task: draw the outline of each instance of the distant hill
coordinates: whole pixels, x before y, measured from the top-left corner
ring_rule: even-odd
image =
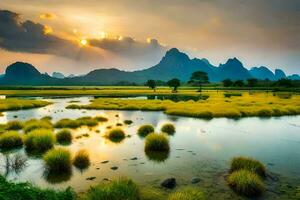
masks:
[[[275,74],[266,67],[255,67],[248,71],[237,58],[228,59],[226,63],[218,65],[218,67],[213,65],[206,59],[197,59],[199,58],[190,59],[189,56],[175,48],[173,48],[168,51],[158,64],[147,69],[130,72],[113,68],[109,69],[97,69],[92,71],[85,75],[79,76],[73,76],[65,77],[62,73],[54,72],[51,77],[50,75],[40,73],[35,67],[30,64],[21,62],[17,62],[7,67],[4,77],[0,77],[0,85],[109,85],[121,83],[137,83],[141,84],[150,79],[166,81],[173,78],[177,78],[184,82],[188,81],[192,73],[196,71],[203,71],[207,73],[211,82],[218,82],[225,79],[238,80],[245,80],[251,78],[277,80],[286,77],[285,73],[279,69],[275,70]],[[294,80],[299,80],[300,78],[298,74],[287,77]]]

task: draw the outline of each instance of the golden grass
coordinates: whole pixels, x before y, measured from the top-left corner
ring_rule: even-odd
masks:
[[[50,102],[39,100],[21,99],[11,98],[7,98],[9,99],[0,99],[0,112],[5,111],[17,110],[34,108],[41,107],[45,106],[50,104]]]
[[[94,101],[87,105],[77,106],[78,108],[85,109],[95,109],[118,110],[132,110],[155,111],[163,111],[167,114],[172,115],[185,116],[201,118],[226,117],[234,118],[254,116],[265,117],[291,115],[295,115],[300,114],[300,95],[296,94],[292,95],[291,98],[280,98],[280,96],[269,92],[241,92],[242,96],[237,96],[225,97],[225,91],[220,92],[215,91],[205,92],[202,94],[210,95],[209,99],[205,100],[193,101],[194,100],[175,102],[168,100],[154,100],[132,99],[102,98],[95,99]],[[71,109],[72,107],[66,107]]]

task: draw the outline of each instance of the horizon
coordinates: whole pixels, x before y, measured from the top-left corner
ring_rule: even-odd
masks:
[[[1,0],[0,5],[0,64],[0,71],[4,71],[6,66],[17,61],[27,62],[38,67],[39,71],[50,73],[56,71],[66,74],[85,74],[94,69],[109,68],[115,68],[127,71],[146,69],[158,63],[168,49],[174,47],[187,54],[192,58],[206,58],[215,66],[225,62],[230,58],[237,57],[248,70],[254,67],[267,66],[273,73],[275,69],[282,69],[288,74],[299,74],[300,52],[300,25],[298,20],[300,3],[293,0],[259,1],[239,1],[231,0],[224,3],[219,0],[209,1],[205,0],[197,1],[150,1],[144,0],[136,2],[131,0],[110,2],[106,1],[99,2],[91,0],[85,2],[77,1],[73,5],[69,5],[67,1],[51,1],[41,2],[34,0],[26,3],[22,0]]]

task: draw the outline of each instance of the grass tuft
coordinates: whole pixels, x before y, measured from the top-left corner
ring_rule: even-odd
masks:
[[[21,134],[16,131],[10,131],[3,133],[0,137],[0,148],[3,149],[11,149],[21,147],[23,144],[23,140]]]
[[[147,125],[143,125],[139,127],[138,131],[138,135],[142,137],[145,137],[149,134],[154,132],[154,127],[151,125],[145,124]]]
[[[165,124],[161,127],[161,131],[170,135],[173,135],[174,134],[176,130],[175,131],[175,126],[173,124],[169,123],[166,124]]]
[[[122,129],[118,128],[116,128],[111,130],[106,134],[106,137],[113,142],[117,142],[115,143],[121,142],[124,138],[125,140],[125,133]]]
[[[101,116],[96,116],[95,119],[99,122],[107,122],[108,120],[108,118]]]
[[[145,148],[144,148],[147,153],[147,151],[154,152],[168,152],[170,150],[168,137],[166,135],[162,134],[151,133],[146,137],[145,144]]]
[[[205,198],[204,193],[196,189],[192,188],[187,188],[180,190],[173,193],[169,195],[168,200],[205,200]]]
[[[58,143],[59,142],[61,144],[70,144],[72,141],[72,135],[70,130],[66,129],[64,129],[60,130],[56,135],[56,139]]]
[[[82,149],[83,150],[79,150],[76,154],[73,160],[73,165],[79,169],[83,169],[87,168],[90,164],[90,161],[88,152],[86,150]]]
[[[131,120],[124,120],[124,124],[129,125],[130,125],[134,122]]]
[[[243,157],[236,157],[232,159],[231,164],[230,170],[231,172],[235,172],[235,171],[243,169],[248,170],[257,174],[262,177],[265,177],[266,175],[266,171],[265,167],[262,163],[257,160],[251,158]]]
[[[77,128],[81,126],[79,122],[75,120],[69,119],[62,119],[58,121],[54,124],[55,129],[56,128],[69,128],[73,129]]]
[[[53,128],[53,127],[50,121],[46,120],[41,120],[31,119],[33,120],[29,120],[24,123],[23,129],[25,133],[27,133],[36,129],[48,129],[52,130]]]
[[[36,129],[32,131],[28,133],[28,134],[25,138],[25,142],[26,150],[31,151],[37,152],[38,153],[42,153],[50,149],[54,146],[55,140],[55,139],[54,135],[52,131],[48,129]]]
[[[71,154],[69,150],[62,148],[57,148],[55,149],[49,150],[44,156],[43,158],[45,162],[45,164],[49,172],[59,173],[63,172],[70,171],[72,162],[71,161]]]
[[[23,123],[19,121],[15,120],[13,121],[11,121],[6,124],[6,130],[21,130],[23,127]]]

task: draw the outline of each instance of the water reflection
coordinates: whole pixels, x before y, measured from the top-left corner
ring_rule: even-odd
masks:
[[[73,172],[72,174],[72,169],[68,169],[70,170],[65,170],[62,172],[61,173],[53,172],[46,170],[45,171],[43,176],[48,183],[53,184],[57,184],[69,181],[71,179]]]
[[[145,151],[145,154],[150,161],[153,161],[158,163],[165,162],[169,157],[170,153],[169,151],[161,152],[149,151]]]

